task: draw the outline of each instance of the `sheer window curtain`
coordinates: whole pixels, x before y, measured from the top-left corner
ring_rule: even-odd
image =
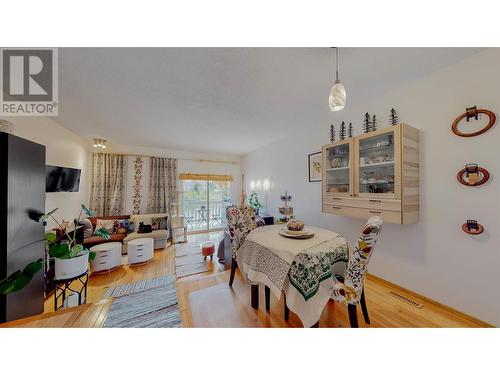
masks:
[[[93,153],[91,184],[90,207],[99,216],[123,215],[125,207],[125,184],[126,162],[126,157],[122,155],[99,153]]]
[[[169,219],[169,226],[172,213],[171,208],[172,204],[176,202],[177,172],[177,159],[169,158],[164,158],[150,157],[150,177],[149,194],[148,209],[149,213],[168,213]]]

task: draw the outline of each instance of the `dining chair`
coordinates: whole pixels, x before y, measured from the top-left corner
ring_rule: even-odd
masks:
[[[360,304],[365,322],[370,325],[368,312],[366,304],[364,289],[364,282],[368,264],[376,243],[380,235],[383,224],[383,219],[377,216],[373,216],[368,221],[361,232],[353,252],[350,254],[348,262],[346,266],[345,279],[341,276],[336,275],[334,278],[334,287],[331,298],[338,302],[346,301],[348,307],[348,311],[351,328],[358,328],[357,311],[357,305]]]
[[[256,228],[255,217],[253,209],[247,206],[242,207],[230,206],[226,209],[228,229],[230,240],[232,256],[231,271],[229,283],[229,286],[232,286],[234,279],[236,269],[238,266],[236,259],[236,252],[243,243],[246,237],[250,232],[252,230]]]
[[[352,328],[358,328],[357,311],[357,305],[360,304],[365,322],[370,325],[369,316],[366,303],[364,289],[364,281],[367,270],[368,263],[380,234],[383,224],[383,219],[377,216],[373,216],[368,221],[362,230],[353,252],[350,256],[345,268],[345,272],[340,271],[333,276],[334,283],[334,287],[331,298],[338,302],[347,302],[350,324]],[[289,318],[289,309],[286,304],[286,295],[285,302],[284,318],[287,322]]]

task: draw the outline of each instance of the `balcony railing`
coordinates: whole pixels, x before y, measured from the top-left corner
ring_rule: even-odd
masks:
[[[181,214],[184,216],[188,231],[195,231],[219,228],[225,228],[227,224],[226,215],[226,207],[230,205],[230,203],[221,201],[213,201],[207,206],[207,201],[185,201],[181,203],[182,210]]]

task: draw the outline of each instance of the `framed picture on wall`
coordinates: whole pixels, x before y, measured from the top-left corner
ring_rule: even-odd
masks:
[[[321,182],[322,178],[322,156],[321,152],[315,152],[317,153],[310,154],[309,153],[308,158],[309,182]]]

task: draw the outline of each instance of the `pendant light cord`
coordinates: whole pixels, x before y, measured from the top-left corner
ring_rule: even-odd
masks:
[[[339,64],[338,59],[338,47],[335,47],[336,53],[336,82],[339,81],[338,74],[338,68]]]

